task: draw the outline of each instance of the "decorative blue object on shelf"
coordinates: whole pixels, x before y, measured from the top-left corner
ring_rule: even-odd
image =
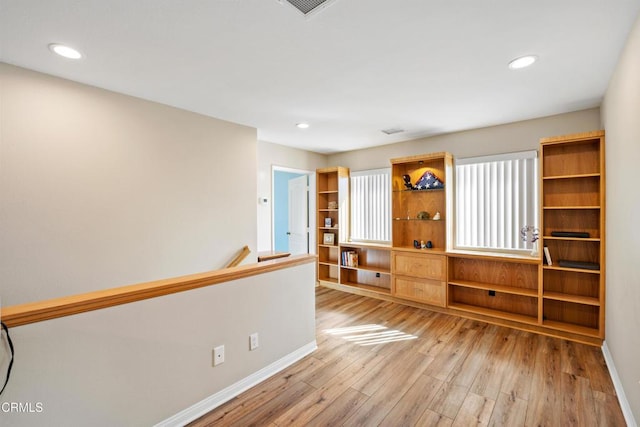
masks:
[[[430,171],[426,171],[418,181],[415,185],[414,189],[419,190],[433,189],[437,189],[444,188],[444,184],[434,173]]]

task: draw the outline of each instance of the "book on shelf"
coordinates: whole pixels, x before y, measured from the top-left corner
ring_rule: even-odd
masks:
[[[545,259],[547,265],[551,266],[553,265],[549,249],[547,246],[544,246],[543,250]]]
[[[341,255],[342,255],[342,265],[348,267],[357,268],[358,266],[358,254],[356,251],[350,250],[348,251],[343,251]]]

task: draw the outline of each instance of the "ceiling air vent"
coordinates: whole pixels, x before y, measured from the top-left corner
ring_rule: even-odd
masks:
[[[306,16],[307,16],[322,9],[327,6],[335,0],[285,0],[297,9]]]
[[[387,129],[384,129],[380,131],[388,135],[391,135],[404,132],[406,130],[399,128],[391,128]]]

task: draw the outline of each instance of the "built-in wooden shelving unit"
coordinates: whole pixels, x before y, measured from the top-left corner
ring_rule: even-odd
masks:
[[[604,131],[541,139],[540,148],[541,249],[547,246],[553,265],[543,263],[542,249],[539,257],[513,254],[452,250],[451,245],[453,225],[452,193],[453,181],[453,157],[446,152],[392,159],[392,246],[348,242],[348,233],[342,228],[348,224],[343,197],[348,197],[348,170],[344,168],[318,169],[318,277],[321,284],[343,290],[404,303],[539,333],[600,345],[604,337],[604,300],[605,296],[604,229],[605,208],[604,177]],[[432,172],[443,184],[437,188],[416,189],[415,185],[426,172]],[[323,243],[323,233],[336,233],[336,241],[330,245]],[[339,223],[341,227],[324,226],[325,217]],[[337,202],[338,207],[328,206],[331,201]]]

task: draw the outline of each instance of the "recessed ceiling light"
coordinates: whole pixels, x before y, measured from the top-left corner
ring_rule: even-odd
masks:
[[[533,55],[528,55],[526,56],[520,57],[515,59],[510,62],[509,63],[509,68],[512,69],[520,69],[528,67],[535,63],[537,59],[537,56]]]
[[[301,129],[305,129],[309,128],[309,124],[307,123],[301,122],[303,123],[297,123],[296,126],[297,127]]]
[[[49,45],[49,49],[53,52],[59,55],[69,59],[78,59],[82,58],[82,54],[77,50],[68,46],[60,44],[53,43]]]

